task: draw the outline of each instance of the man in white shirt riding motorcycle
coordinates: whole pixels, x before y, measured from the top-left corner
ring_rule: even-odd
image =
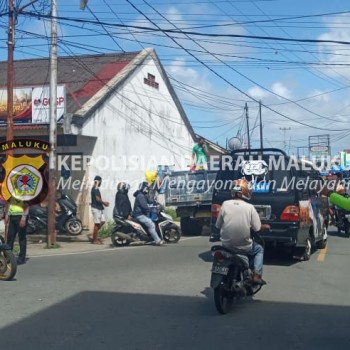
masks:
[[[264,249],[261,245],[252,240],[251,235],[251,229],[255,232],[262,230],[267,230],[271,227],[266,224],[261,224],[260,218],[255,208],[252,204],[245,202],[251,199],[252,192],[247,180],[240,179],[235,181],[231,191],[233,199],[224,201],[221,207],[218,219],[217,218],[216,226],[220,231],[221,240],[224,247],[235,250],[240,250],[253,259],[254,263],[254,270],[252,276],[252,282],[256,284],[267,284],[262,278]]]

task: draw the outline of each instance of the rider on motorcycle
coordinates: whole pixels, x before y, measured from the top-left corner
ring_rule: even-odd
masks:
[[[231,200],[224,201],[221,207],[218,219],[217,218],[216,226],[220,231],[221,240],[223,245],[224,246],[231,249],[238,249],[254,259],[254,270],[251,278],[253,283],[258,284],[267,284],[262,278],[263,268],[263,260],[264,250],[261,245],[252,240],[251,235],[251,228],[255,233],[263,229],[269,229],[270,225],[261,224],[260,218],[256,210],[252,204],[245,202],[251,200],[251,189],[247,180],[243,179],[235,180],[234,186],[231,191],[233,199]]]
[[[149,186],[147,182],[143,182],[140,187],[141,188],[134,193],[135,200],[133,212],[133,216],[142,224],[147,228],[147,230],[152,237],[158,247],[164,243],[159,237],[156,231],[155,225],[153,221],[149,218],[150,213],[150,209],[149,204],[151,204],[151,201],[148,196],[149,192]]]
[[[115,197],[115,201],[114,214],[124,218],[125,219],[131,219],[132,209],[130,201],[128,195],[128,191],[130,187],[130,185],[124,182],[120,182],[117,187],[117,192]]]
[[[321,192],[321,196],[330,197],[330,194],[334,192],[344,196],[345,192],[345,188],[340,180],[338,174],[334,174],[330,173],[332,174],[327,175],[325,184]],[[329,207],[330,225],[335,225],[337,221],[336,208],[336,206],[329,201]]]

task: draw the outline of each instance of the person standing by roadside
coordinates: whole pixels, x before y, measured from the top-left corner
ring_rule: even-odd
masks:
[[[91,242],[93,244],[102,244],[102,241],[98,237],[98,232],[105,222],[104,207],[109,207],[109,202],[103,201],[101,195],[100,191],[100,187],[103,179],[99,176],[95,176],[94,181],[94,185],[91,191],[91,204],[92,212],[94,223],[94,227],[93,234]]]
[[[205,142],[205,140],[201,137],[200,136],[197,140],[197,144],[193,146],[192,153],[192,168],[190,169],[197,170],[208,170],[208,164],[207,166],[209,154],[208,150],[208,146]]]
[[[15,239],[18,232],[18,237],[20,250],[19,255],[17,260],[17,264],[25,264],[26,262],[27,239],[26,238],[26,229],[29,206],[24,202],[13,197],[7,205],[5,216],[5,224],[8,228],[7,237],[7,243],[13,251]]]

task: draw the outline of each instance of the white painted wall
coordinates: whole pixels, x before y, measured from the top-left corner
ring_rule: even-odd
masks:
[[[117,183],[122,180],[138,183],[143,180],[145,170],[153,168],[158,164],[165,164],[165,160],[177,170],[185,170],[191,156],[193,140],[184,123],[153,59],[149,56],[146,60],[127,80],[124,84],[90,119],[79,132],[82,135],[98,137],[93,153],[93,158],[100,161],[100,164],[92,163],[88,172],[92,183],[94,175],[100,175],[104,181],[101,191],[103,199],[108,201],[112,204],[106,211],[107,218],[111,219]],[[143,79],[148,77],[148,73],[154,75],[159,85],[158,90],[145,84]],[[131,200],[133,193],[129,193]]]

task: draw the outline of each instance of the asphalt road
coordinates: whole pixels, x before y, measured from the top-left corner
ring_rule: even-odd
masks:
[[[292,262],[282,256],[275,257],[267,256],[264,277],[269,283],[252,300],[247,300],[237,304],[230,314],[222,316],[216,312],[209,284],[211,261],[208,237],[185,238],[179,244],[160,247],[143,247],[125,248],[79,255],[43,257],[30,259],[26,265],[20,266],[16,280],[11,282],[0,282],[0,341],[1,349],[51,350],[56,349],[92,350],[103,349],[139,350],[168,349],[214,349],[218,348],[276,350],[294,349],[341,350],[350,349],[350,280],[349,276],[350,254],[350,240],[331,232],[327,250],[315,252],[309,262]]]

